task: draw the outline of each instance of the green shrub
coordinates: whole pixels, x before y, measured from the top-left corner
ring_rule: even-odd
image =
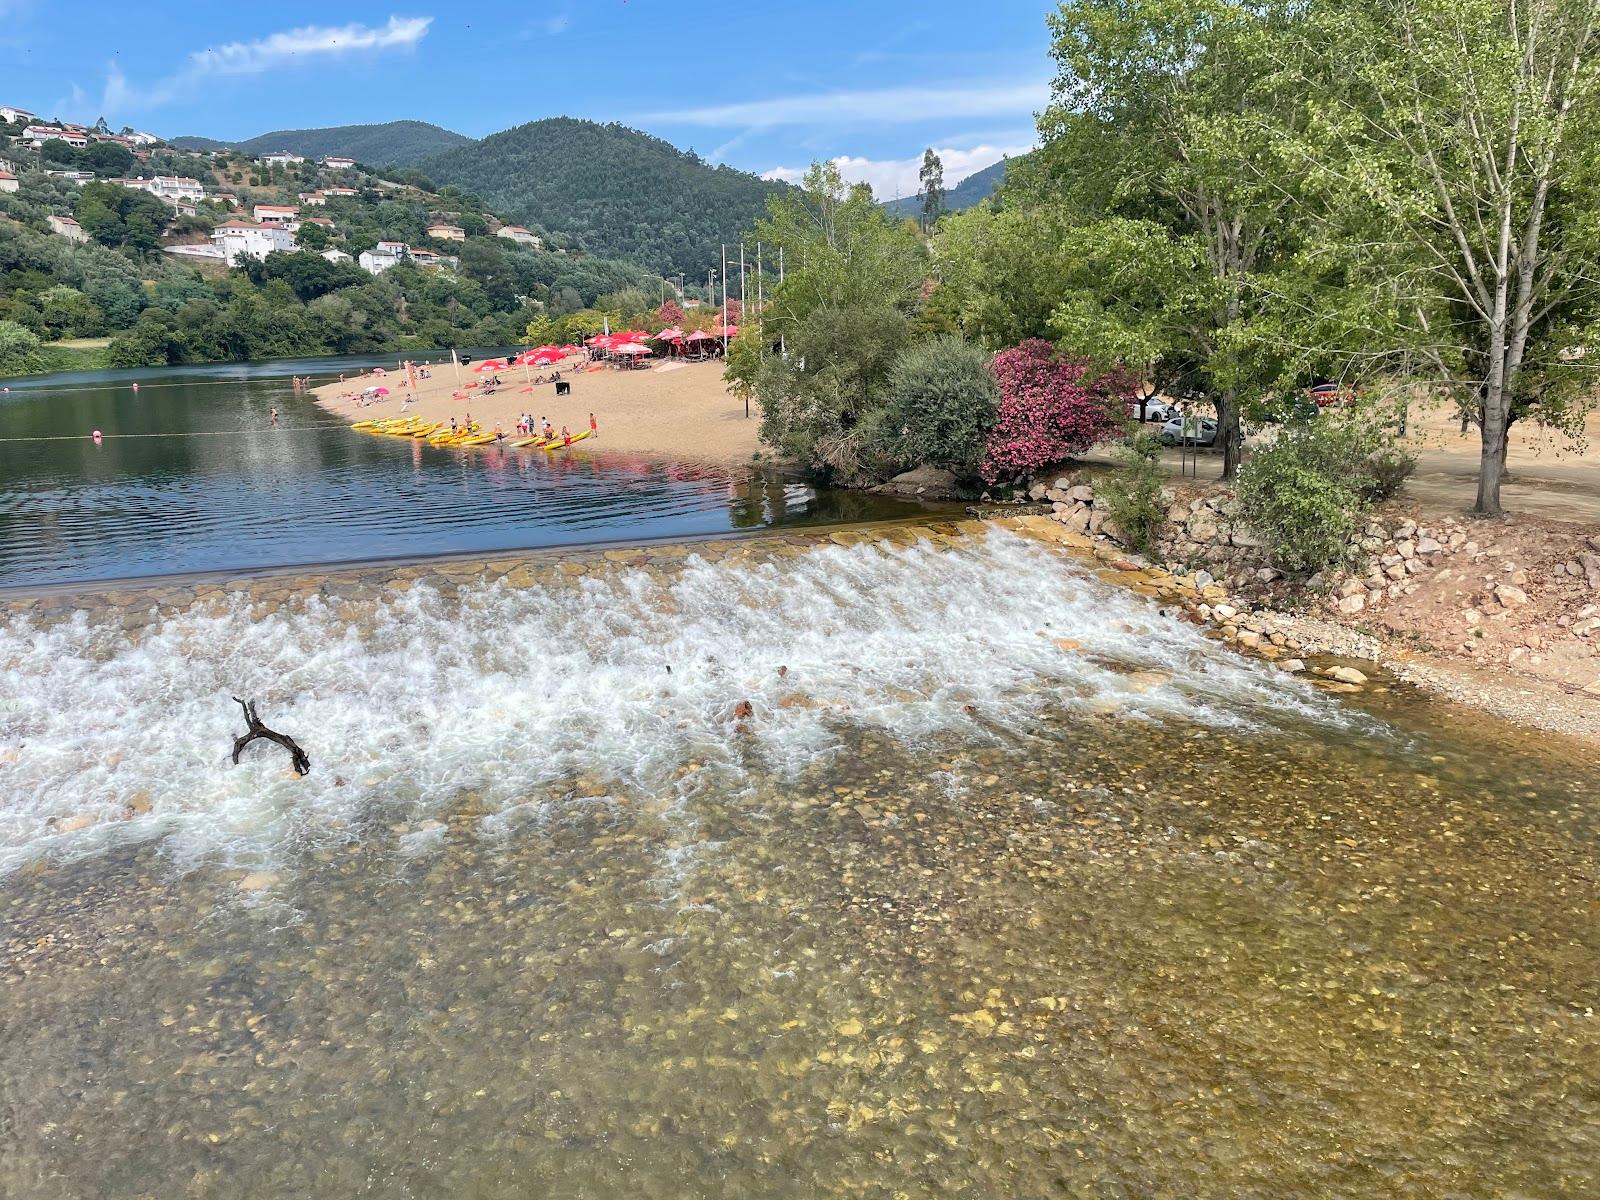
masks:
[[[20,375],[43,371],[46,365],[39,338],[28,329],[12,321],[0,321],[0,376]]]
[[[1366,496],[1374,502],[1381,502],[1397,495],[1405,482],[1414,473],[1417,463],[1416,457],[1394,445],[1383,445],[1367,456],[1364,466],[1369,479],[1362,489]]]
[[[1237,492],[1246,520],[1262,538],[1275,565],[1286,572],[1309,574],[1345,561],[1350,553],[1350,542],[1367,508],[1364,465],[1372,449],[1353,427],[1323,421],[1284,427],[1275,443],[1254,453],[1240,471]]]
[[[999,389],[986,352],[954,336],[939,336],[907,347],[894,361],[885,390],[887,404],[862,424],[867,455],[878,458],[890,474],[926,465],[946,469],[966,478],[975,475],[998,411]]]
[[[1136,434],[1113,452],[1118,461],[1118,467],[1098,483],[1098,493],[1105,498],[1110,518],[1132,548],[1146,554],[1151,553],[1166,522],[1166,506],[1163,500],[1163,475],[1159,466],[1161,447],[1157,438],[1148,434]]]

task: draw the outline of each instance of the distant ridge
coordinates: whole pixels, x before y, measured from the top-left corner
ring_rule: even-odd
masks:
[[[726,166],[713,167],[691,151],[684,151],[661,139],[624,126],[563,117],[530,122],[415,163],[416,168],[438,184],[458,186],[518,220],[573,237],[593,254],[628,259],[663,273],[703,282],[712,266],[720,270],[721,244],[738,241],[765,212],[767,199],[788,187]]]
[[[355,125],[310,129],[272,131],[243,141],[228,143],[205,137],[187,136],[172,139],[172,144],[184,149],[201,150],[235,149],[254,155],[282,149],[311,159],[340,154],[369,165],[412,166],[421,159],[473,142],[468,137],[426,122],[403,120],[379,124]]]
[[[1021,161],[1026,155],[1002,160],[963,179],[946,193],[945,211],[961,211],[979,204],[991,196],[1003,180],[1009,163]],[[919,195],[883,202],[883,207],[894,216],[917,217],[921,214],[921,197]]]

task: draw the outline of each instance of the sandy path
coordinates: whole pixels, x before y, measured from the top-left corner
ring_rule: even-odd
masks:
[[[498,372],[505,385],[492,396],[481,396],[481,377],[462,367],[459,386],[449,360],[431,367],[433,378],[421,381],[412,402],[402,405],[409,393],[399,372],[390,371],[384,376],[361,375],[315,388],[311,394],[325,408],[353,421],[404,415],[445,422],[470,416],[487,432],[500,425],[512,440],[519,414],[530,413],[536,421],[547,417],[559,431],[564,425],[575,434],[588,428],[592,412],[600,428],[600,437],[575,446],[567,453],[619,451],[672,460],[748,461],[759,449],[756,410],[746,419],[744,402],[731,395],[723,382],[721,365],[713,362],[635,370],[563,371],[563,376],[572,386],[571,395],[557,399],[553,384],[529,386],[521,367]],[[359,406],[355,398],[363,388],[378,385],[390,387],[392,393],[380,403]]]

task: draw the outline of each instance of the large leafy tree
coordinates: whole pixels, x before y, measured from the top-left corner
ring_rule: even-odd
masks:
[[[1301,6],[1281,0],[1079,0],[1050,17],[1058,72],[1052,105],[1040,121],[1043,144],[1035,165],[1019,178],[1016,200],[1025,205],[1062,205],[1076,227],[1066,255],[1079,263],[1051,323],[1068,350],[1100,361],[1115,353],[1158,378],[1181,380],[1185,391],[1209,397],[1217,406],[1226,478],[1235,474],[1241,455],[1241,403],[1283,382],[1284,363],[1261,349],[1251,325],[1274,300],[1266,281],[1295,253],[1298,227],[1287,220],[1309,169],[1299,149],[1308,119],[1306,78],[1316,71],[1296,56]]]
[[[864,185],[848,186],[833,163],[819,163],[808,172],[802,192],[785,192],[770,200],[768,218],[757,225],[756,237],[783,254],[784,278],[773,287],[762,315],[760,338],[745,336],[729,363],[729,382],[755,395],[762,405],[762,441],[786,454],[850,478],[865,471],[871,415],[886,404],[889,372],[914,333],[911,317],[920,305],[927,271],[927,255],[913,223],[890,221]],[[771,343],[782,343],[785,353],[768,353]]]
[[[1534,419],[1576,430],[1595,388],[1594,349],[1600,330],[1600,56],[1600,5],[1593,0],[1388,0],[1341,7],[1337,55],[1347,68],[1321,100],[1317,137],[1307,148],[1318,169],[1319,196],[1354,293],[1365,301],[1364,321],[1351,321],[1352,349],[1445,389],[1482,431],[1477,512],[1498,513],[1508,431],[1517,419]]]

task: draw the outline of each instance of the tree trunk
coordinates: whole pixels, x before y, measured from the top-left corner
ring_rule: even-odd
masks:
[[[1506,419],[1504,431],[1501,438],[1500,451],[1500,484],[1515,482],[1507,464],[1511,431],[1516,418],[1513,412]]]
[[[1485,390],[1481,429],[1481,448],[1479,483],[1474,511],[1481,515],[1500,515],[1502,511],[1500,495],[1507,425],[1505,395],[1502,387],[1494,382]]]
[[[1229,388],[1218,401],[1218,426],[1217,437],[1221,440],[1224,454],[1223,480],[1232,481],[1236,476],[1242,457],[1242,444],[1238,398],[1235,390]]]

